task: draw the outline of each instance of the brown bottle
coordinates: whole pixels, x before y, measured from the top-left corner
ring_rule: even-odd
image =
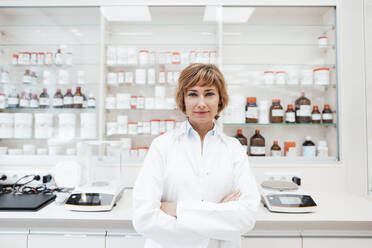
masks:
[[[233,136],[238,139],[241,144],[244,148],[247,153],[248,153],[247,146],[248,148],[247,143],[247,138],[242,134],[242,130],[240,129],[238,129],[237,132],[236,136]]]
[[[295,112],[293,108],[293,105],[291,104],[289,104],[285,113],[285,122],[288,123],[296,123],[296,117]]]
[[[281,149],[279,145],[278,146],[278,141],[276,140],[274,140],[273,145],[271,147],[271,156],[276,157],[280,157],[281,155]]]
[[[256,97],[249,97],[246,99],[246,103],[247,102],[245,107],[246,123],[257,123],[258,121],[258,110],[256,102]]]
[[[280,104],[280,100],[278,99],[274,99],[273,101],[272,99],[272,104],[270,108],[270,122],[273,123],[282,123],[283,121],[283,109],[281,105]]]
[[[58,88],[54,96],[53,101],[53,107],[56,108],[63,108],[63,95],[61,94],[61,90],[59,89]]]
[[[314,124],[321,123],[321,115],[318,109],[318,106],[314,105],[313,108],[312,114],[311,116],[313,125]]]
[[[47,89],[45,88],[43,88],[42,92],[39,97],[39,107],[42,108],[49,108],[50,104],[50,101],[49,96],[47,92]]]
[[[296,118],[296,122],[299,123],[310,123],[311,121],[311,101],[307,98],[304,96],[304,92],[302,92],[301,95],[302,96],[295,101]]]
[[[76,91],[73,98],[73,107],[76,108],[83,108],[83,94],[81,92],[81,87],[77,86],[79,87],[76,87]]]
[[[333,123],[333,113],[331,109],[330,110],[330,105],[325,103],[324,108],[322,112],[322,117],[323,123]]]
[[[265,156],[265,141],[264,137],[260,135],[260,131],[259,130],[255,130],[255,134],[250,138],[250,142],[249,155],[252,156]]]
[[[72,108],[74,107],[73,102],[73,94],[71,93],[71,89],[67,89],[67,91],[65,95],[64,96],[63,100],[64,108]]]

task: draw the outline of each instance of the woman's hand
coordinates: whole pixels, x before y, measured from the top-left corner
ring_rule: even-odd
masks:
[[[240,190],[239,190],[232,192],[225,196],[220,202],[221,203],[232,201],[236,201],[240,198],[241,194]]]
[[[176,217],[177,202],[162,202],[161,205],[160,209],[167,214],[172,216]]]

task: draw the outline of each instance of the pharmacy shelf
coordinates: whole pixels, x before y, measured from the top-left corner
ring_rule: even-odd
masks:
[[[178,111],[178,109],[106,109],[106,111],[110,111],[114,112],[121,111]]]
[[[167,84],[169,83],[163,84],[156,83],[154,84],[138,84],[134,83],[130,84],[126,83],[119,83],[121,84],[113,85],[107,84],[107,87],[117,88],[121,88],[136,87],[154,87],[158,86],[173,87],[175,88],[178,85],[174,84]]]
[[[2,140],[10,140],[19,141],[36,140],[46,140],[49,142],[62,143],[60,144],[67,143],[78,141],[84,141],[95,140],[97,139],[85,138],[61,138],[57,137],[47,138],[37,138],[34,137],[30,138],[0,138],[0,142]]]
[[[0,109],[0,113],[26,113],[30,112],[35,113],[43,113],[47,112],[60,113],[79,113],[96,112],[96,108],[86,108],[82,109],[66,108],[49,108],[45,109],[39,108],[32,109],[34,108],[18,108],[14,109]]]
[[[64,64],[11,64],[7,63],[9,64],[1,64],[4,66],[11,66],[24,68],[25,67],[42,67],[42,68],[46,67],[51,68],[49,67],[62,68],[68,68],[76,66],[98,66],[101,64],[97,63],[82,63]]]
[[[72,84],[55,84],[57,83],[51,84],[43,84],[39,83],[35,84],[21,83],[1,83],[0,81],[0,86],[4,85],[5,86],[10,86],[14,85],[17,86],[34,87],[38,87],[42,88],[49,87],[72,87],[79,86],[83,87],[90,86],[97,86],[100,84],[98,83],[90,83],[80,84],[76,83]]]
[[[270,66],[274,67],[279,66],[277,67],[284,66],[288,66],[292,67],[300,66],[304,66],[317,68],[322,67],[335,69],[335,64],[324,64],[300,63],[279,64],[269,63],[222,63],[223,66],[245,67],[250,66]]]
[[[314,126],[327,127],[331,126],[332,127],[336,127],[336,123],[313,123],[290,123],[269,123],[265,124],[259,123],[223,123],[224,126],[303,126],[307,127]]]
[[[33,43],[35,44],[29,43],[23,43],[25,44],[19,43],[0,43],[0,47],[27,47],[34,46],[38,47],[49,46],[54,46],[59,48],[61,45],[61,43]],[[98,47],[102,45],[98,43],[82,43],[76,44],[70,43],[68,44],[62,44],[68,47],[69,46],[83,47],[90,46]]]
[[[341,164],[337,157],[304,157],[300,156],[294,157],[284,157],[286,156],[278,157],[265,156],[263,157],[256,157],[248,156],[250,163],[251,167],[255,168],[274,167],[286,167],[295,168],[302,167],[300,168],[307,167],[316,167],[325,168],[329,166],[333,167],[337,166],[341,166]]]

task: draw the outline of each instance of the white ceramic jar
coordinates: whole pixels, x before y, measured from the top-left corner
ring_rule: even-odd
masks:
[[[330,69],[328,68],[317,68],[313,70],[314,72],[314,84],[317,85],[329,85],[330,83]]]
[[[97,136],[97,117],[96,113],[81,113],[80,116],[80,137],[84,139],[95,139]]]
[[[106,97],[105,102],[106,109],[116,109],[116,98],[114,96],[110,95]]]
[[[48,113],[36,113],[35,116],[35,121],[34,132],[35,138],[51,138],[53,134],[53,115]]]
[[[15,113],[14,116],[14,138],[31,138],[32,136],[32,127],[33,115],[30,113]]]
[[[71,139],[75,138],[76,122],[76,115],[72,113],[60,113],[59,115],[58,113],[59,133],[59,138],[64,139]]]
[[[159,135],[160,133],[160,120],[156,120],[158,119],[154,120],[151,120],[151,135]]]
[[[118,115],[117,117],[118,133],[119,134],[127,134],[128,132],[128,116],[124,115]]]
[[[286,72],[284,71],[277,71],[275,75],[275,81],[277,85],[285,85],[286,83]]]
[[[274,83],[274,72],[272,71],[265,71],[264,74],[264,81],[266,85],[273,85]]]

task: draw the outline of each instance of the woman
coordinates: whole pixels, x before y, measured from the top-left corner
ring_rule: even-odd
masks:
[[[145,248],[164,248],[169,247],[190,248],[201,247],[205,248],[240,247],[240,236],[253,228],[260,198],[254,177],[249,167],[248,159],[244,150],[237,139],[225,135],[217,126],[214,121],[228,103],[228,96],[226,90],[226,84],[222,74],[215,65],[193,64],[183,70],[180,76],[176,93],[176,101],[179,108],[187,116],[187,120],[180,127],[154,139],[147,155],[142,169],[136,181],[133,193],[133,222],[135,229],[146,237]]]

